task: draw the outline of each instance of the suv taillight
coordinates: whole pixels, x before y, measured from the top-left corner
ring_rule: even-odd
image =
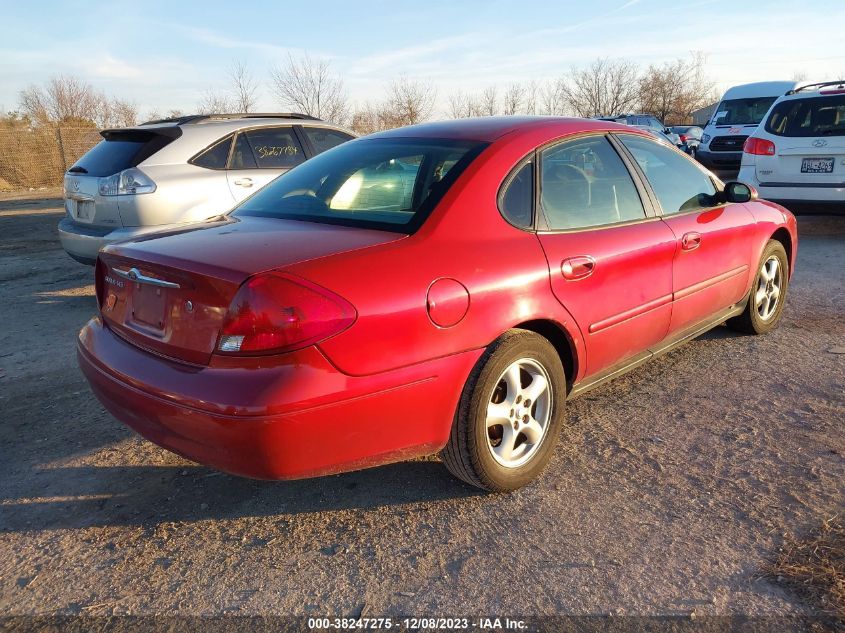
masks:
[[[771,156],[775,155],[776,148],[774,143],[766,139],[758,138],[751,136],[745,142],[743,148],[743,152],[754,155]]]
[[[265,273],[250,278],[241,286],[231,303],[223,324],[217,347],[218,352],[233,354],[256,354],[279,353],[303,348],[337,334],[348,328],[355,321],[356,313],[352,305],[342,298],[327,290],[303,280],[279,273]]]
[[[138,168],[129,168],[111,176],[100,178],[98,182],[98,188],[100,195],[105,196],[130,195],[152,193],[156,190],[156,183]]]

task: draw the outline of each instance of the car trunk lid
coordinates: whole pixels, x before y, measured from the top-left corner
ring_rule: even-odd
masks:
[[[110,245],[101,252],[97,268],[97,292],[104,321],[117,333],[131,343],[159,354],[198,365],[207,365],[216,346],[222,325],[231,301],[241,284],[252,275],[309,260],[376,245],[402,238],[402,234],[348,227],[284,220],[245,217],[206,224],[189,230],[176,231],[156,237]]]

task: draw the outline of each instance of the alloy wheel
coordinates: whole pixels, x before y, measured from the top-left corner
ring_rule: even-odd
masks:
[[[530,460],[545,439],[552,415],[552,385],[547,370],[534,359],[522,358],[511,363],[500,376],[489,401],[486,420],[488,447],[495,461],[506,468],[517,468]]]
[[[780,261],[774,254],[763,263],[759,273],[758,284],[754,299],[756,309],[759,316],[763,321],[769,320],[775,313],[780,300],[782,281],[782,269]]]

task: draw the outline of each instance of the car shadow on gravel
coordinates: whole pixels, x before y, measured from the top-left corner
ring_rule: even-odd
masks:
[[[31,496],[14,498],[7,493],[0,496],[0,532],[118,526],[154,527],[163,523],[264,517],[285,518],[302,514],[356,510],[365,511],[382,508],[481,496],[489,494],[454,479],[440,462],[430,459],[394,464],[372,469],[313,479],[290,481],[260,481],[232,476],[191,464],[146,466],[34,468],[38,491]]]

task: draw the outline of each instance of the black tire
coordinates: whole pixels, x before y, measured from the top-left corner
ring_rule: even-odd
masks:
[[[511,491],[526,485],[540,474],[550,460],[557,442],[564,414],[566,395],[566,378],[560,356],[548,340],[538,334],[524,330],[511,330],[500,337],[489,346],[472,371],[463,390],[448,443],[442,453],[442,459],[451,473],[469,484],[491,491]],[[551,405],[544,433],[525,463],[515,467],[504,466],[494,458],[490,443],[488,432],[495,432],[495,428],[487,429],[487,409],[495,390],[501,388],[500,376],[515,362],[526,360],[539,365],[548,377],[550,392],[546,403]],[[526,438],[515,433],[516,438]]]
[[[776,328],[781,318],[786,299],[789,282],[789,271],[787,254],[782,244],[775,240],[769,240],[763,251],[751,288],[748,304],[741,314],[728,320],[727,324],[730,328],[740,332],[755,335],[764,334]],[[762,278],[764,264],[773,258],[777,258],[780,274],[779,295],[777,299],[777,303],[769,316],[765,319],[761,314],[755,298],[757,293],[765,284]]]

